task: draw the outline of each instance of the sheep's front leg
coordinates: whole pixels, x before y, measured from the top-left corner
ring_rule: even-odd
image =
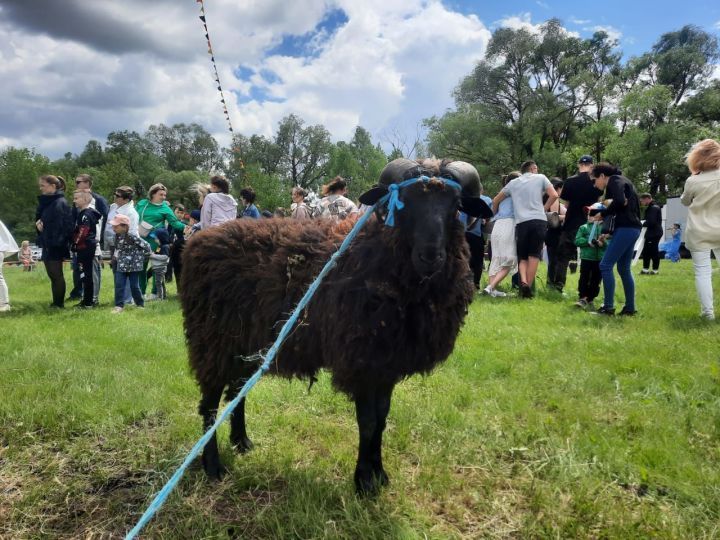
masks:
[[[393,386],[371,388],[365,393],[356,397],[356,415],[359,431],[359,445],[358,458],[354,478],[356,489],[360,494],[376,494],[379,487],[387,484],[389,480],[382,466],[382,437],[386,424],[387,415],[389,411]]]
[[[199,412],[203,420],[203,432],[206,432],[215,422],[216,416],[223,390],[223,385],[218,388],[203,389],[199,407]],[[214,433],[211,438],[204,448],[201,460],[204,470],[209,477],[219,480],[226,471],[220,460],[217,443],[217,439]]]

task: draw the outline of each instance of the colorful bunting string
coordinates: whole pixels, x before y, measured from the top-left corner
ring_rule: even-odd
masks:
[[[196,0],[196,2],[200,4],[200,14],[199,18],[203,24],[208,49],[207,51],[210,56],[211,61],[215,76],[215,81],[217,85],[217,90],[219,91],[221,98],[220,102],[223,104],[223,111],[228,125],[228,129],[232,134],[234,132],[227,107],[215,60],[212,45],[210,39],[204,7],[204,0]]]

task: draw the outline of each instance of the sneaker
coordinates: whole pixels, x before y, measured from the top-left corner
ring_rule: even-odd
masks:
[[[11,311],[11,307],[9,304],[5,304],[7,305],[0,306],[0,312],[7,312]]]
[[[651,275],[655,275],[659,274],[659,270],[651,270],[650,273]]]
[[[619,313],[620,316],[634,316],[637,314],[637,310],[630,310],[625,307],[623,307]]]
[[[603,305],[596,311],[593,313],[600,315],[610,316],[614,316],[615,314],[615,308],[611,307],[608,307]]]
[[[506,297],[507,295],[505,292],[499,291],[495,289],[491,289],[487,288],[482,291],[492,297]]]
[[[124,310],[125,309],[121,306],[115,306],[111,311],[111,313],[116,314],[122,313]]]
[[[715,316],[714,313],[701,313],[701,318],[707,321],[713,321],[715,320]]]
[[[584,299],[580,298],[575,304],[575,306],[579,308],[584,309],[588,307],[588,302]]]
[[[144,299],[146,301],[154,301],[158,299],[158,296],[155,294],[149,293],[151,294],[147,294]]]
[[[646,275],[650,273],[650,270],[645,268],[643,268],[640,273],[644,275]]]
[[[92,304],[87,305],[81,302],[75,305],[74,308],[79,309],[93,309],[95,306]]]

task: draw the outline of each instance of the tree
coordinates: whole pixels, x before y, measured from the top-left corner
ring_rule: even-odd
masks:
[[[304,127],[304,121],[292,113],[279,122],[275,143],[280,151],[280,162],[281,171],[292,184],[305,188],[317,186],[326,173],[326,167],[332,146],[328,130],[322,125]]]
[[[106,159],[101,143],[96,140],[89,140],[83,151],[77,159],[78,166],[82,168],[93,167],[100,167],[105,163]]]
[[[163,124],[150,126],[144,136],[152,146],[155,153],[162,158],[166,166],[172,171],[195,170],[210,171],[222,165],[222,159],[217,142],[203,127],[195,123],[189,124],[180,123],[169,127]]]
[[[162,158],[154,154],[152,143],[136,131],[114,131],[108,134],[106,144],[106,157],[109,162],[116,160],[121,161],[129,172],[133,175],[130,185],[135,187],[139,195],[144,194],[163,169],[162,164]]]
[[[5,224],[18,240],[34,240],[36,236],[34,211],[37,204],[38,188],[38,177],[51,171],[50,161],[46,157],[36,153],[32,150],[9,147],[0,153],[0,215]]]

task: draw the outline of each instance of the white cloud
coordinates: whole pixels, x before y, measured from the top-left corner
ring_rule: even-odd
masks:
[[[532,23],[532,15],[528,11],[520,14],[506,17],[494,23],[496,26],[510,28],[516,30],[524,29],[532,34],[538,35],[541,31],[541,27],[545,20],[538,23]],[[575,31],[570,31],[563,27],[563,31],[568,35],[574,37],[580,37],[579,33]]]
[[[714,23],[713,27],[717,29],[720,29],[720,20],[718,20],[718,21]]]
[[[619,30],[609,25],[595,25],[597,26],[583,28],[583,30],[591,32],[597,32],[602,31],[606,33],[611,40],[615,40],[619,42],[622,36],[622,32]]]
[[[244,2],[217,0],[206,5],[206,16],[220,77],[234,127],[238,132],[272,134],[281,118],[294,112],[311,124],[323,123],[337,140],[349,137],[358,123],[375,133],[401,122],[414,126],[421,118],[440,113],[452,105],[451,90],[483,55],[491,34],[477,17],[453,12],[437,0],[369,0],[360,4],[351,0],[315,0]],[[62,19],[64,11],[56,9],[52,17],[40,18],[21,1],[0,8],[0,79],[13,83],[0,85],[0,145],[30,146],[56,157],[67,151],[79,152],[90,137],[103,141],[110,131],[127,129],[141,131],[153,123],[198,122],[212,132],[223,146],[230,141],[212,74],[197,3],[160,0],[154,2],[97,0],[92,3],[68,0],[69,17]],[[312,55],[301,57],[267,54],[289,35],[302,36],[313,31],[332,9],[343,9],[348,21],[329,33],[324,30],[311,37]],[[100,35],[85,35],[72,22],[78,18],[105,28],[124,28],[129,33],[102,40]],[[241,66],[256,72],[244,81],[234,75]],[[253,91],[260,91],[270,99],[248,101]],[[137,36],[150,36],[139,44]],[[271,70],[275,78],[261,75]]]
[[[581,19],[573,17],[571,17],[570,20],[573,24],[582,25],[588,24],[592,21],[588,19]]]
[[[536,0],[536,4],[544,9],[550,9],[550,7],[547,3],[540,0]]]

